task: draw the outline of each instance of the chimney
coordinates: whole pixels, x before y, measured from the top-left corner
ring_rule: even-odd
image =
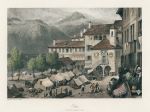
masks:
[[[91,27],[91,23],[92,25],[91,20],[88,25],[89,30]]]
[[[53,46],[57,45],[56,44],[56,40],[53,40]]]
[[[80,35],[80,37],[83,37],[83,32],[81,30]]]

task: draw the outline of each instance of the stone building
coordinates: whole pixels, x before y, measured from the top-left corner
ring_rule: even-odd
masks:
[[[140,8],[119,8],[117,12],[122,18],[122,27],[123,25],[122,34],[123,39],[122,41],[123,49],[121,59],[122,66],[126,67],[133,68],[137,65],[142,66],[142,9]]]
[[[87,29],[84,29],[82,32],[81,31],[79,36],[75,36],[70,40],[55,40],[53,41],[53,45],[49,46],[49,52],[54,52],[54,51],[58,52],[60,58],[64,57],[68,57],[74,61],[84,61],[85,69],[89,71],[87,72],[90,73],[96,70],[101,76],[108,75],[111,73],[117,74],[118,70],[118,69],[121,65],[121,47],[122,35],[121,28],[122,22],[121,20],[117,20],[112,24],[106,24],[94,25],[90,22]]]
[[[72,60],[75,61],[83,61],[85,59],[84,52],[84,48],[85,50],[84,45],[84,40],[77,40],[71,39],[73,40],[53,40],[53,45],[50,45],[49,48],[49,52],[53,52],[55,51],[59,54],[59,58],[68,57]]]
[[[85,42],[85,67],[86,69],[87,67],[89,75],[92,72],[98,72],[99,75],[104,76],[112,74],[117,74],[118,72],[118,68],[121,67],[121,57],[120,59],[121,53],[121,43],[122,37],[121,33],[122,21],[120,20],[117,21],[115,21],[114,24],[110,24],[92,25],[88,25],[91,26],[84,34]]]

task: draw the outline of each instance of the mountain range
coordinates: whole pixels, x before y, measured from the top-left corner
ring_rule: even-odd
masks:
[[[10,52],[13,47],[16,47],[24,53],[27,54],[35,54],[44,53],[48,52],[48,45],[50,45],[54,39],[69,39],[75,35],[79,34],[82,29],[87,28],[87,26],[89,21],[92,21],[94,25],[95,24],[99,24],[110,23],[110,21],[108,21],[102,18],[97,18],[97,16],[93,16],[92,13],[88,13],[84,9],[84,11],[72,9],[23,9],[19,9],[12,8],[8,9],[8,52]],[[94,11],[96,10],[95,8]]]
[[[51,26],[45,23],[41,20],[31,20],[21,21],[20,19],[16,18],[9,18],[8,21],[8,52],[10,52],[13,47],[15,47],[19,49],[21,51],[26,54],[35,54],[44,53],[48,52],[48,45],[50,45],[54,39],[67,39],[69,38],[66,34],[61,31],[56,27],[55,26]]]

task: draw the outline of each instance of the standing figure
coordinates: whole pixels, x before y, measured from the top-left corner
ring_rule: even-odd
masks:
[[[84,93],[85,87],[83,84],[81,87],[81,93]]]

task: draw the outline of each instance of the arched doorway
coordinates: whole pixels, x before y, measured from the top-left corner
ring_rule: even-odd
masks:
[[[98,75],[102,75],[103,73],[103,68],[101,66],[97,66],[96,68],[96,72]]]
[[[104,70],[105,77],[106,76],[108,76],[110,72],[111,68],[110,66],[106,66]]]

